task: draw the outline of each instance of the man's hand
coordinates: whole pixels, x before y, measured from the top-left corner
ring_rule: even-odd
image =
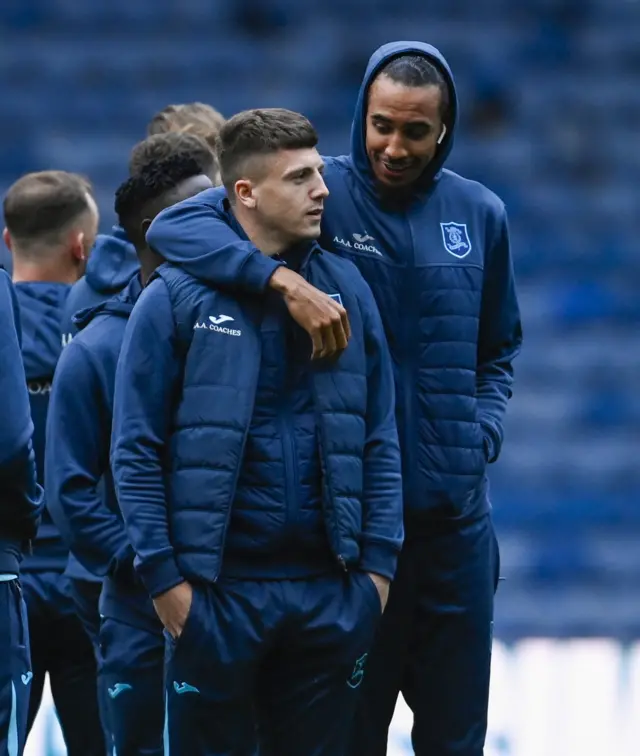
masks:
[[[176,640],[180,637],[189,614],[193,597],[193,590],[190,584],[185,581],[153,599],[153,603],[156,611],[162,623],[171,636]]]
[[[312,359],[327,358],[337,356],[345,349],[351,334],[347,312],[339,303],[307,282],[303,277],[282,265],[275,271],[270,280],[269,286],[282,294],[291,316],[310,336],[313,346]]]
[[[389,579],[375,573],[367,573],[378,591],[381,604],[381,610],[383,613],[386,607],[389,595],[390,583]]]

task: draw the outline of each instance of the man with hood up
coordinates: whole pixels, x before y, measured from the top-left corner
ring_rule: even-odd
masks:
[[[493,192],[444,168],[455,134],[458,107],[453,75],[439,50],[420,42],[393,42],[380,47],[370,59],[356,105],[350,156],[325,159],[325,180],[330,191],[322,224],[322,245],[356,264],[372,289],[380,309],[395,368],[398,423],[402,449],[406,540],[387,608],[363,679],[361,704],[354,732],[352,753],[373,756],[386,753],[387,734],[400,690],[414,713],[413,749],[420,756],[481,756],[487,724],[494,592],[498,582],[499,556],[491,516],[486,467],[497,460],[503,438],[503,420],[513,381],[512,362],[519,350],[522,336],[504,204]],[[349,336],[344,310],[279,263],[233,234],[216,207],[222,190],[212,190],[163,212],[153,222],[146,238],[153,249],[201,279],[259,295],[269,288],[281,293],[292,317],[312,336],[314,357],[339,356]]]
[[[34,429],[34,444],[38,481],[44,486],[45,428],[53,376],[62,347],[60,325],[63,308],[71,286],[82,273],[97,232],[98,212],[89,184],[82,177],[62,171],[47,171],[25,175],[10,188],[4,200],[4,240],[13,257],[13,276],[22,322],[22,352]],[[31,553],[26,556],[22,569],[31,645],[32,672],[28,727],[32,725],[39,707],[46,674],[50,676],[52,692],[69,754],[103,756],[105,749],[98,711],[96,685],[96,663],[90,641],[76,615],[65,571],[69,552],[52,520],[47,506]]]

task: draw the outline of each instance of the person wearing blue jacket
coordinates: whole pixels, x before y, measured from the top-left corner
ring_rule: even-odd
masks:
[[[168,633],[167,686],[170,751],[189,755],[271,753],[337,756],[346,750],[359,687],[366,674],[366,659],[394,572],[403,536],[400,456],[395,419],[392,367],[382,325],[370,290],[353,264],[325,252],[316,244],[326,191],[315,130],[304,116],[283,109],[247,111],[231,118],[220,131],[219,163],[230,201],[221,197],[218,208],[232,228],[311,282],[351,315],[351,343],[336,362],[312,363],[310,338],[292,320],[278,294],[252,300],[224,287],[208,287],[177,268],[163,264],[137,302],[126,329],[116,377],[112,439],[112,467],[118,498],[136,557],[136,568]]]
[[[98,211],[89,186],[81,176],[60,171],[26,174],[10,188],[4,200],[4,239],[14,258],[13,279],[22,321],[22,352],[34,428],[33,439],[39,484],[44,485],[45,432],[52,380],[62,346],[60,325],[63,308],[72,284],[81,274],[97,233]],[[54,701],[69,754],[104,754],[105,750],[98,711],[96,689],[96,663],[90,641],[76,615],[65,572],[69,553],[49,513],[50,498],[45,485],[46,505],[37,538],[22,567],[24,592],[28,612],[33,678],[31,682],[28,728],[32,726],[40,705],[45,679],[48,672]]]
[[[3,399],[0,403],[0,650],[0,756],[21,756],[25,747],[30,687],[33,674],[31,667],[28,620],[19,577],[20,566],[25,548],[35,536],[43,506],[42,489],[37,482],[35,458],[32,443],[33,425],[31,417],[24,369],[21,357],[21,326],[18,302],[7,272],[0,267],[0,395]]]
[[[146,591],[133,570],[134,553],[127,536],[113,486],[109,463],[115,371],[125,327],[143,286],[160,261],[146,246],[144,238],[145,225],[161,208],[213,185],[203,172],[201,142],[196,136],[176,142],[174,135],[153,137],[151,141],[165,140],[168,157],[162,160],[153,159],[117,190],[115,208],[121,225],[136,247],[141,269],[118,296],[76,315],[79,332],[64,350],[57,368],[48,420],[47,489],[58,507],[56,520],[63,524],[65,538],[83,566],[104,581],[100,605],[101,686],[106,689],[108,724],[118,756],[161,756],[164,751],[164,690],[163,679],[164,645],[162,626]]]
[[[522,334],[504,205],[493,192],[444,168],[456,130],[458,106],[453,76],[444,58],[435,48],[420,42],[392,42],[381,47],[370,58],[357,101],[349,156],[325,159],[325,179],[330,192],[323,218],[321,243],[329,250],[354,262],[372,289],[380,310],[395,366],[398,420],[403,462],[406,541],[389,602],[370,660],[354,734],[353,754],[385,754],[387,733],[400,690],[414,714],[413,747],[418,756],[479,756],[485,741],[491,654],[494,594],[498,579],[499,555],[493,528],[486,467],[498,459],[503,439],[503,419],[513,380],[512,364],[521,346]],[[164,257],[200,279],[258,297],[266,291],[281,292],[292,316],[312,335],[318,356],[339,352],[346,342],[345,324],[306,283],[233,233],[219,210],[220,191],[210,191],[160,214],[149,229],[148,242]]]

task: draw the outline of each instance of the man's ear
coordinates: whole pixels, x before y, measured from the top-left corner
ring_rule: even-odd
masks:
[[[149,229],[153,219],[146,218],[142,220],[140,227],[141,238],[144,240]]]
[[[253,191],[253,186],[250,180],[242,179],[236,182],[234,186],[234,191],[237,202],[242,204],[245,207],[249,209],[253,209],[257,203]]]
[[[73,233],[69,240],[69,248],[74,258],[81,261],[85,261],[87,259],[87,255],[84,244],[85,236],[84,231],[79,230]]]
[[[4,243],[7,248],[11,253],[12,250],[12,242],[11,237],[7,228],[5,227],[3,230],[2,235]]]

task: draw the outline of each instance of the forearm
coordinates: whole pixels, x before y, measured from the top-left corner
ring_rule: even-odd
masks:
[[[139,299],[128,323],[116,374],[111,455],[112,470],[119,504],[124,518],[128,538],[138,556],[136,568],[150,595],[156,596],[183,581],[174,556],[169,530],[164,461],[173,412],[173,403],[181,369],[174,345],[175,331],[172,308],[164,282],[159,279],[152,282]]]
[[[400,450],[395,415],[395,394],[392,364],[379,312],[369,289],[365,285],[363,293],[363,304],[367,358],[367,414],[366,421],[367,433],[363,462],[364,498],[361,568],[393,580],[404,535],[403,526],[403,504]]]
[[[487,256],[480,317],[476,379],[477,419],[484,431],[488,462],[493,462],[498,458],[503,438],[503,422],[507,404],[512,392],[513,374],[513,362],[520,349],[522,341],[522,327],[510,249],[506,218],[504,214],[499,220],[494,243]]]
[[[212,284],[250,293],[259,293],[265,290],[274,272],[282,263],[264,255],[251,242],[241,238],[231,226],[218,204],[225,195],[222,190],[210,190],[188,199],[162,211],[153,221],[147,233],[147,243],[165,259],[183,268],[193,276]]]

